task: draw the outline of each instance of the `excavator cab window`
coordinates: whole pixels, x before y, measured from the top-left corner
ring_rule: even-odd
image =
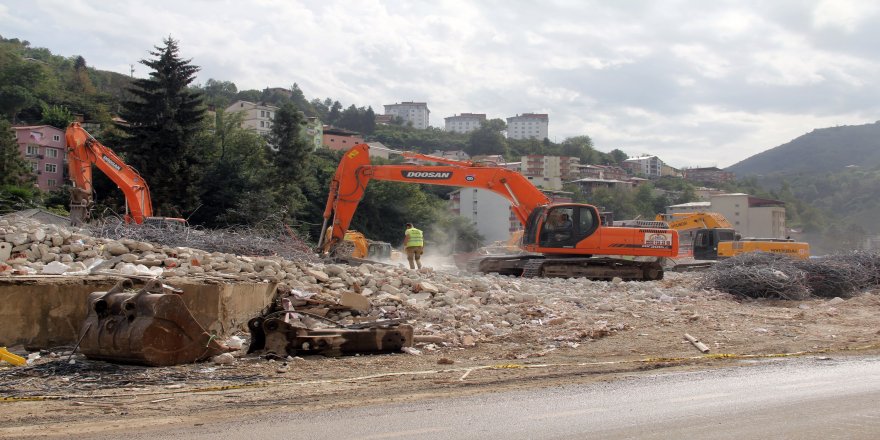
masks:
[[[540,246],[552,248],[567,248],[574,247],[579,242],[591,234],[598,228],[600,219],[597,211],[593,208],[588,206],[567,205],[550,208],[543,224],[540,236]]]
[[[522,245],[536,244],[537,228],[538,224],[542,216],[545,211],[545,207],[537,207],[532,211],[527,220],[522,238]]]

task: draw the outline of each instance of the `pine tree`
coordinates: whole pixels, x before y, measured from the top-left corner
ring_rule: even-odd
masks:
[[[272,184],[276,189],[276,202],[280,209],[295,218],[297,213],[307,202],[302,190],[301,185],[304,179],[312,149],[311,144],[304,139],[300,134],[304,124],[304,115],[291,103],[286,103],[276,112],[273,122],[269,142],[274,151],[274,157],[273,164],[275,171]]]
[[[29,164],[20,154],[19,147],[13,134],[10,123],[4,119],[0,119],[0,186],[26,186],[35,180],[33,173]]]
[[[199,69],[188,60],[180,59],[178,41],[169,37],[163,41],[164,45],[149,53],[156,59],[140,60],[141,63],[153,69],[148,78],[135,80],[130,92],[135,96],[135,100],[124,102],[121,116],[128,123],[120,127],[128,136],[122,146],[126,161],[140,172],[150,186],[155,211],[164,215],[181,215],[196,209],[198,201],[197,184],[200,180],[200,167],[202,159],[194,141],[205,112],[201,96],[188,89]]]

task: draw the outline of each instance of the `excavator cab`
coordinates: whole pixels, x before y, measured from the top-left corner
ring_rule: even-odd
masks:
[[[718,259],[718,244],[722,242],[731,242],[737,239],[736,233],[733,229],[721,228],[713,229],[699,229],[694,237],[693,254],[694,259],[701,260],[714,260]]]
[[[523,244],[537,244],[543,248],[575,248],[578,243],[595,232],[600,225],[600,216],[595,207],[588,205],[566,204],[536,208],[529,217],[523,237]]]

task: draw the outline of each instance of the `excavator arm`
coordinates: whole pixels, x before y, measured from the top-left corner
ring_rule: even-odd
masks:
[[[78,122],[74,122],[67,129],[65,134],[67,147],[68,169],[73,186],[71,193],[71,224],[78,225],[87,222],[93,199],[92,164],[96,166],[116,184],[124,193],[127,207],[126,220],[141,224],[148,217],[153,215],[149,189],[146,182],[135,169],[129,166],[109,148],[103,145],[88,133]]]
[[[369,181],[374,179],[379,180],[485,189],[500,195],[509,201],[516,216],[524,225],[531,212],[537,207],[549,204],[550,200],[524,177],[515,171],[493,166],[480,166],[471,162],[457,161],[416,153],[403,153],[405,157],[443,163],[447,164],[437,166],[415,165],[371,165],[369,155],[369,145],[359,144],[352,148],[344,155],[330,184],[330,190],[324,213],[323,234],[319,241],[319,248],[326,252],[342,241]]]

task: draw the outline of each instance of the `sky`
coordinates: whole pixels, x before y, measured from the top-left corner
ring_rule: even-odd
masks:
[[[880,119],[880,2],[872,0],[650,1],[399,0],[306,1],[288,0],[212,1],[0,0],[0,36],[25,40],[63,56],[83,56],[91,67],[128,74],[133,63],[135,76],[147,76],[148,68],[138,63],[168,35],[179,41],[182,56],[201,67],[197,83],[212,79],[233,81],[240,90],[299,85],[308,99],[329,97],[347,106],[371,106],[380,114],[384,105],[406,101],[428,102],[431,126],[443,127],[443,118],[462,113],[485,113],[490,118],[504,118],[528,112],[550,114],[549,139],[559,142],[570,136],[589,135],[598,151],[622,150],[631,156],[653,154],[674,167],[728,166],[820,127],[874,123]]]

